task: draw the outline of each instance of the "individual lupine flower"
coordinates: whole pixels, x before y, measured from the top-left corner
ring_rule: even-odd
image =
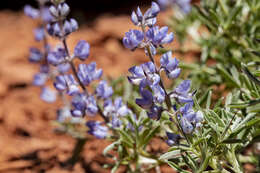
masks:
[[[65,62],[65,59],[67,55],[65,49],[63,48],[57,48],[57,50],[55,51],[50,52],[47,57],[48,62],[53,65],[56,66]]]
[[[192,96],[194,95],[191,93],[190,92],[189,94],[190,88],[191,81],[189,80],[185,80],[181,82],[170,95],[172,97],[176,98],[178,102],[183,103],[193,102]]]
[[[61,63],[63,64],[59,64],[57,67],[57,70],[61,73],[63,74],[64,73],[70,70],[71,67],[69,63]]]
[[[163,108],[159,106],[155,105],[153,105],[149,110],[147,113],[147,114],[149,118],[159,120],[163,111]]]
[[[40,28],[36,28],[34,31],[35,39],[37,41],[42,41],[43,40],[45,36],[45,32],[43,27],[38,27]]]
[[[163,44],[170,43],[173,41],[174,37],[173,33],[172,32],[168,34],[168,27],[165,26],[161,28],[158,27],[160,26],[155,26],[151,28],[146,32],[146,35],[149,39],[152,44],[156,47],[157,46],[159,46]]]
[[[93,81],[99,79],[101,77],[103,72],[102,69],[96,69],[96,63],[94,62],[91,63],[87,65],[85,64],[79,64],[78,72],[78,76],[80,80],[84,85],[88,85]]]
[[[112,87],[108,85],[106,81],[102,80],[98,85],[96,88],[96,94],[98,98],[106,99],[112,96],[113,92],[113,91]]]
[[[175,58],[172,58],[172,52],[170,51],[162,55],[161,60],[160,58],[161,68],[166,72],[166,76],[167,75],[169,79],[173,79],[177,78],[180,74],[181,70],[182,69],[178,68],[179,61]]]
[[[133,11],[131,15],[131,19],[134,24],[138,26],[142,25],[147,26],[153,26],[156,22],[156,17],[160,11],[160,9],[157,3],[153,2],[152,3],[151,8],[150,8],[146,11],[144,15],[142,13],[139,7],[138,7],[136,12]]]
[[[45,74],[49,73],[50,69],[50,67],[46,64],[41,64],[40,67],[40,73],[47,73]]]
[[[153,89],[154,96],[153,94],[154,98],[154,101],[158,103],[162,103],[165,99],[165,92],[160,85],[153,85],[154,86],[151,86],[152,91]]]
[[[75,19],[71,18],[70,20],[70,24],[71,26],[72,32],[76,32],[74,31],[78,30],[79,26],[78,27],[78,23]]]
[[[38,86],[43,86],[46,82],[48,78],[48,75],[45,73],[37,73],[35,76],[34,74],[33,85]]]
[[[189,13],[191,9],[191,0],[158,0],[158,4],[160,5],[161,9],[164,9],[171,5],[177,4],[176,5],[185,13]]]
[[[49,9],[50,8],[44,7],[41,12],[41,17],[44,22],[49,22],[53,21],[53,17],[50,12]]]
[[[26,5],[24,8],[24,12],[27,16],[33,18],[31,19],[35,19],[39,17],[40,15],[40,14],[39,10],[36,9],[29,5]]]
[[[82,41],[79,41],[74,49],[74,55],[80,59],[82,60],[86,60],[88,58],[90,50],[90,46],[89,43],[88,43],[84,40],[80,40]]]
[[[56,18],[63,17],[65,17],[69,14],[70,10],[69,6],[65,3],[61,3],[57,6],[59,7],[56,7],[52,5],[53,6],[50,6],[49,10],[52,15]]]
[[[70,19],[70,21],[66,20],[65,21],[63,27],[63,33],[64,35],[62,36],[66,36],[75,31],[78,29],[78,24],[75,19]]]
[[[125,37],[123,39],[123,43],[126,48],[133,50],[137,48],[142,42],[144,38],[144,36],[143,32],[142,32],[138,30],[128,30],[130,31],[125,33]]]
[[[71,75],[65,75],[57,76],[55,81],[54,84],[55,88],[60,91],[64,91],[66,90],[68,95],[73,95],[77,93],[79,93],[78,83],[77,82],[74,78],[73,75],[69,74]]]
[[[148,86],[157,85],[160,81],[160,77],[157,73],[156,75],[156,69],[155,65],[151,62],[146,62],[148,63],[145,63],[140,66],[135,66],[130,68],[129,71],[132,75],[133,76],[128,76],[128,79],[132,84],[139,85],[142,83],[142,85],[150,85]]]
[[[56,91],[51,89],[47,87],[43,87],[45,88],[42,88],[42,91],[40,97],[41,99],[49,103],[52,103],[56,101],[57,94]]]
[[[140,93],[142,97],[143,98],[140,98],[136,99],[136,104],[145,109],[150,109],[152,107],[153,103],[153,96],[151,92],[149,90],[145,89],[140,89]]]
[[[115,99],[114,104],[111,99],[105,100],[104,105],[104,115],[108,117],[109,116],[124,116],[128,114],[129,112],[129,111],[128,107],[124,104],[123,103],[122,99],[123,98],[119,97]]]
[[[202,111],[198,111],[197,113],[196,111],[196,115],[195,120],[197,124],[198,124],[203,121],[204,117],[203,112]],[[197,125],[196,126],[197,128]]]
[[[56,22],[54,23],[48,23],[46,27],[47,31],[49,35],[54,36],[59,38],[63,37],[62,29],[61,29],[60,25]]]
[[[89,128],[88,133],[94,136],[99,139],[104,139],[108,134],[108,128],[106,126],[102,126],[101,122],[93,121],[88,121],[86,124],[87,127]]]
[[[180,124],[184,133],[187,134],[191,134],[193,132],[194,128],[190,121],[185,117],[182,117],[180,121]]]
[[[180,108],[180,111],[182,115],[182,117],[184,117],[189,121],[192,123],[196,123],[195,122],[196,113],[194,112],[192,108],[193,106],[193,102],[191,102],[184,105],[184,106]]]
[[[122,123],[122,122],[118,116],[114,115],[112,117],[111,124],[113,128],[117,128],[121,127]]]
[[[84,94],[77,94],[79,95],[75,95],[72,100],[72,104],[74,108],[73,107],[72,112],[71,110],[73,116],[78,117],[83,117],[84,115],[88,115],[92,116],[96,114],[98,110],[97,104],[95,98],[92,96],[87,96]]]
[[[166,141],[166,143],[170,146],[175,145],[173,144],[178,144],[181,137],[180,136],[180,135],[168,132],[166,132],[166,134],[168,138]]]
[[[82,118],[80,117],[73,117],[71,114],[70,108],[68,106],[64,106],[64,107],[58,110],[57,111],[57,118],[56,120],[61,123],[68,122],[68,121],[73,124],[78,124],[82,123]]]
[[[183,107],[180,108],[180,112],[182,115],[181,120],[181,124],[184,132],[188,134],[192,132],[194,128],[198,127],[201,122],[203,119],[203,113],[201,111],[195,112],[194,111],[192,108],[193,106],[193,102],[185,104]],[[191,126],[192,124],[192,128]]]
[[[43,55],[39,49],[35,48],[30,48],[30,52],[29,59],[30,62],[38,62],[42,60],[43,56]]]

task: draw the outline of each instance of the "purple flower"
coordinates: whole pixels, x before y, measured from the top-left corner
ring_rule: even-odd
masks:
[[[99,79],[101,77],[103,72],[102,69],[96,69],[96,63],[94,62],[91,63],[87,65],[85,64],[79,64],[78,72],[78,76],[80,80],[84,85],[88,85],[93,81]]]
[[[193,103],[191,101],[190,103],[186,103],[183,107],[180,108],[180,113],[182,114],[181,121],[181,125],[183,129],[184,132],[188,134],[192,132],[194,128],[200,126],[200,124],[204,117],[202,112],[201,111],[195,112],[194,111],[192,108],[193,107]]]
[[[94,136],[99,139],[104,139],[108,134],[108,128],[106,126],[102,126],[100,122],[94,121],[88,121],[86,124],[86,125],[89,129],[88,133]]]
[[[95,98],[92,96],[87,96],[84,94],[77,94],[79,95],[75,95],[72,100],[72,104],[74,108],[73,107],[72,112],[71,110],[73,116],[78,117],[82,117],[86,114],[92,116],[96,114],[98,110],[97,104]]]
[[[143,32],[142,32],[138,30],[128,30],[130,31],[125,33],[125,37],[123,39],[123,43],[126,48],[133,50],[135,49],[140,45],[144,38],[144,36]]]
[[[166,143],[170,146],[175,145],[173,144],[178,144],[181,137],[179,137],[181,136],[173,133],[167,132],[166,133],[166,134],[168,138],[166,141]]]
[[[73,75],[69,74],[71,75],[67,75],[57,76],[55,81],[54,84],[55,88],[60,91],[62,91],[66,90],[68,95],[73,95],[77,93],[79,93],[78,83],[77,82],[74,78]]]
[[[68,121],[73,124],[81,124],[82,122],[82,118],[80,117],[73,117],[71,114],[70,107],[66,106],[58,110],[57,111],[57,118],[56,120],[61,123],[68,122]]]
[[[72,31],[73,32],[75,32],[78,28],[79,27],[77,21],[76,20],[72,18],[71,20],[70,18],[70,23]]]
[[[144,17],[145,20],[156,17],[160,11],[160,8],[157,3],[153,2],[152,1],[151,7],[152,8],[150,8],[145,12]]]
[[[47,31],[49,35],[54,36],[59,38],[63,37],[63,35],[60,25],[56,22],[54,23],[48,23],[46,27]]]
[[[162,55],[162,56],[160,60],[161,66],[161,68],[165,70],[166,74],[167,75],[169,79],[174,79],[178,77],[181,71],[180,67],[179,69],[178,66],[179,62],[176,58],[172,58],[172,52],[170,51],[166,53]]]
[[[42,13],[41,16],[43,21],[46,22],[51,22],[53,19],[53,17],[50,12],[48,8],[47,9],[46,7],[42,9]]]
[[[70,21],[66,20],[65,21],[63,25],[63,30],[64,36],[66,36],[75,31],[78,29],[78,24],[76,20],[74,19],[70,19]]]
[[[165,99],[165,92],[161,87],[160,85],[154,85],[150,87],[152,88],[154,95],[154,101],[158,103],[162,103]]]
[[[40,15],[40,14],[39,10],[36,9],[29,5],[27,5],[24,7],[24,11],[25,15],[28,15],[26,16],[33,18],[31,19],[35,19],[39,17]]]
[[[122,124],[122,122],[118,116],[112,116],[111,124],[113,128],[119,128]]]
[[[55,17],[57,18],[60,17],[66,17],[70,11],[70,10],[69,6],[65,3],[60,3],[56,9],[56,7],[52,5],[49,9],[50,13]]]
[[[194,128],[190,121],[185,117],[182,117],[180,121],[180,123],[184,133],[187,134],[191,134],[193,132]]]
[[[45,73],[37,73],[35,76],[34,74],[33,85],[38,86],[43,86],[46,82],[48,78],[48,75]]]
[[[191,102],[184,105],[184,106],[180,108],[180,112],[182,113],[182,117],[185,117],[189,122],[194,123],[195,123],[195,120],[196,114],[193,110],[192,108],[193,106],[193,102]]]
[[[104,99],[106,99],[112,96],[113,92],[113,91],[112,87],[109,86],[106,81],[105,82],[104,80],[100,82],[96,89],[96,93],[97,97]]]
[[[197,125],[198,124],[203,121],[204,117],[203,112],[202,111],[199,111],[197,112],[196,113],[195,121]],[[197,127],[197,126],[196,125],[196,127]]]
[[[31,62],[35,62],[33,63],[41,61],[43,57],[43,55],[39,49],[35,48],[30,48],[30,52],[29,61]]]
[[[174,5],[175,4],[185,13],[189,13],[191,10],[191,0],[158,0],[158,3],[162,9],[164,9],[171,5],[172,4]]]
[[[41,64],[40,67],[40,72],[43,73],[49,73],[50,69],[50,67],[46,64]]]
[[[151,92],[149,90],[145,89],[140,89],[140,93],[142,97],[143,98],[136,99],[136,104],[145,109],[150,109],[152,107],[153,103],[153,96]]]
[[[173,33],[172,32],[168,34],[168,27],[162,27],[160,30],[158,26],[155,26],[151,28],[146,32],[146,35],[154,46],[158,46],[163,44],[170,43],[173,41],[174,37]]]
[[[69,63],[61,63],[63,64],[59,64],[57,67],[57,70],[61,73],[63,74],[64,73],[70,70],[70,66],[71,67]]]
[[[160,11],[160,9],[158,5],[156,4],[158,3],[152,2],[151,8],[150,8],[146,11],[144,15],[142,13],[139,7],[138,7],[136,12],[133,11],[131,15],[131,19],[134,24],[138,26],[142,25],[146,26],[150,26],[150,27],[154,25],[156,22],[156,18],[158,14]]]
[[[35,39],[37,41],[42,41],[43,40],[45,36],[45,32],[43,27],[38,27],[40,28],[36,28],[34,31]]]
[[[124,116],[128,114],[129,112],[129,111],[128,107],[124,104],[123,103],[122,99],[123,98],[119,97],[115,99],[114,104],[111,99],[106,100],[104,103],[104,115],[108,117],[109,116]]]
[[[74,50],[74,55],[80,59],[82,60],[86,60],[88,58],[90,50],[90,45],[84,40],[82,40],[78,42]]]
[[[175,89],[171,95],[171,97],[173,97],[177,99],[180,103],[184,103],[193,102],[192,95],[192,93],[189,93],[190,89],[190,87],[191,81],[189,80],[185,80],[181,82]]]
[[[157,85],[160,81],[160,77],[157,73],[156,75],[156,69],[155,65],[151,62],[148,62],[143,64],[139,67],[140,66],[135,66],[129,69],[129,71],[132,75],[133,76],[128,76],[128,80],[133,84],[138,85],[150,85],[148,86]]]
[[[67,55],[65,49],[61,48],[58,48],[57,51],[53,51],[48,54],[47,59],[49,63],[55,66],[59,65],[60,64],[64,63],[65,59]]]
[[[161,114],[163,110],[163,108],[155,105],[153,105],[149,110],[147,113],[147,114],[149,118],[159,120],[161,116]]]
[[[45,102],[52,103],[56,101],[56,99],[57,95],[55,90],[51,90],[50,88],[45,87],[41,89],[43,90],[42,91],[40,96],[42,100],[47,101]]]

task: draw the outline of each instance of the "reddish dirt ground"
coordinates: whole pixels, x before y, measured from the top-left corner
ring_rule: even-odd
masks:
[[[0,152],[0,172],[7,173],[25,173],[36,172],[57,173],[75,172],[79,173],[88,172],[107,172],[102,166],[106,161],[102,154],[102,150],[108,143],[104,141],[93,139],[87,142],[79,162],[71,169],[63,168],[63,164],[70,156],[76,140],[67,135],[54,133],[54,128],[50,121],[55,120],[56,112],[59,104],[49,104],[45,103],[39,99],[40,89],[31,85],[33,75],[37,70],[37,65],[28,63],[28,49],[33,46],[40,47],[40,45],[34,41],[32,31],[36,26],[35,21],[28,18],[21,13],[15,13],[7,11],[0,13],[0,21],[1,25],[0,30],[0,49],[1,53],[0,62]],[[146,60],[143,52],[139,50],[132,52],[124,48],[120,42],[126,31],[133,27],[128,16],[115,16],[105,15],[97,19],[91,27],[82,26],[79,31],[71,35],[69,42],[70,47],[73,48],[77,41],[81,39],[87,40],[91,45],[91,54],[88,61],[96,61],[99,67],[103,68],[105,76],[116,77],[126,74],[128,68],[134,64],[139,64]],[[164,19],[166,14],[159,16]],[[175,47],[176,42],[171,46]]]
[[[39,99],[40,89],[31,85],[33,75],[37,72],[38,66],[28,62],[28,49],[33,46],[40,47],[42,46],[33,40],[32,30],[36,27],[36,23],[21,13],[16,13],[5,11],[0,13],[0,21],[1,25],[0,30],[0,50],[1,54],[0,61],[0,158],[0,173],[75,173],[99,173],[108,172],[108,170],[102,168],[103,163],[110,162],[102,156],[102,151],[109,143],[92,138],[86,144],[81,158],[73,168],[69,169],[64,167],[63,164],[71,156],[76,140],[67,135],[55,133],[53,124],[51,123],[56,117],[56,110],[59,106],[59,103],[53,104],[47,104]],[[105,15],[95,20],[91,27],[81,26],[79,31],[71,35],[68,40],[71,50],[79,40],[83,39],[88,41],[91,46],[91,52],[90,57],[86,62],[97,61],[98,67],[103,68],[105,75],[113,78],[127,74],[128,68],[135,64],[139,64],[146,61],[143,51],[139,50],[132,52],[123,47],[121,40],[125,32],[134,27],[130,22],[129,16],[117,16]],[[175,53],[176,57],[187,62],[193,61],[194,52],[191,52],[186,55],[179,55]],[[165,21],[172,11],[160,14],[158,21]],[[160,171],[164,173],[173,172],[172,169],[163,167]],[[179,46],[175,40],[170,46],[173,50]],[[161,144],[156,143],[152,145],[157,149]],[[192,48],[194,45],[185,45]],[[161,26],[165,22],[160,22]]]

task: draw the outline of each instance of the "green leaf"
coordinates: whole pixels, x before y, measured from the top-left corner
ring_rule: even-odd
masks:
[[[180,150],[176,150],[172,151],[165,153],[159,157],[159,160],[164,160],[162,161],[167,160],[179,157],[180,155]]]
[[[248,112],[246,113],[251,113],[256,112],[257,113],[258,112],[259,114],[260,110],[260,104],[255,104],[257,105],[249,106],[246,111]]]
[[[148,144],[148,143],[156,134],[160,129],[160,125],[156,125],[158,126],[156,127],[150,131],[148,135],[144,136],[143,135],[143,139],[140,143],[140,147],[142,147]]]
[[[103,155],[106,156],[107,156],[108,152],[112,150],[116,147],[116,145],[120,144],[120,141],[116,141],[106,147],[103,152]]]
[[[180,172],[181,173],[190,173],[190,172],[183,169],[173,162],[171,161],[167,161],[167,164],[176,171]]]
[[[224,68],[221,64],[217,64],[217,68],[225,79],[233,85],[238,88],[240,88],[240,86],[236,81],[235,79],[234,81],[234,79]]]
[[[243,140],[239,139],[234,139],[230,138],[228,139],[224,139],[226,140],[222,141],[222,143],[227,144],[241,143],[243,143]]]
[[[206,109],[210,109],[211,101],[212,95],[212,91],[210,90],[208,94],[206,105]]]
[[[129,146],[129,147],[133,148],[134,141],[130,135],[124,131],[122,130],[118,130],[120,134],[122,141],[123,142]]]

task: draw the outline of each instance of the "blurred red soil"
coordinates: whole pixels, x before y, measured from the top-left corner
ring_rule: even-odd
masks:
[[[25,16],[21,13],[12,13],[7,11],[0,13],[0,21],[1,25],[0,30],[0,50],[1,54],[0,61],[0,156],[0,172],[9,173],[27,173],[34,172],[59,173],[75,172],[79,173],[84,172],[107,172],[101,166],[107,161],[102,155],[102,150],[108,143],[104,141],[93,139],[86,144],[80,161],[70,170],[63,168],[63,164],[71,155],[75,140],[67,135],[62,135],[53,132],[54,128],[50,121],[55,120],[56,112],[59,104],[47,104],[40,100],[39,95],[40,89],[35,87],[31,86],[32,77],[37,70],[37,65],[28,63],[28,49],[32,46],[36,46],[40,47],[41,45],[35,42],[33,38],[32,31],[36,26],[35,22]],[[108,16],[99,17],[90,28],[82,26],[79,31],[71,35],[69,39],[69,47],[73,48],[78,40],[83,39],[88,41],[91,45],[91,54],[87,62],[96,61],[99,67],[103,68],[105,76],[116,77],[126,74],[128,68],[135,64],[139,64],[146,61],[144,54],[140,49],[134,52],[125,49],[121,44],[121,40],[125,32],[134,27],[127,16]],[[161,14],[162,22],[166,14]],[[168,169],[163,169],[163,172],[173,171]],[[171,47],[177,45],[175,41]]]

